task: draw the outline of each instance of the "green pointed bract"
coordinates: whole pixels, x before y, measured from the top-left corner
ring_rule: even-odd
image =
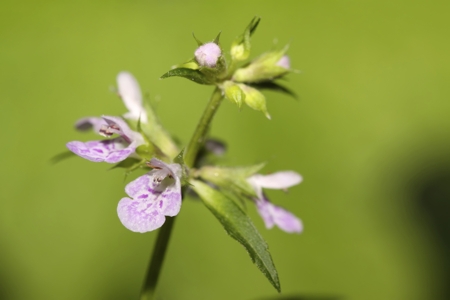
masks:
[[[203,167],[198,171],[198,175],[203,179],[210,182],[219,187],[230,190],[238,195],[244,195],[248,197],[257,197],[253,189],[247,181],[247,178],[253,175],[257,172],[264,167],[265,163],[260,164],[243,167],[227,167],[207,166]]]
[[[188,177],[188,169],[184,161],[184,155],[185,149],[183,148],[179,154],[173,159],[173,162],[179,164],[181,167],[182,171],[181,182],[183,186],[188,185],[189,185],[189,183],[187,179]]]
[[[192,35],[196,42],[197,42],[198,46],[202,46],[204,43],[197,38],[194,33],[193,31]]]
[[[273,51],[267,52],[263,54],[254,60],[248,65],[246,67],[237,69],[233,74],[232,79],[237,82],[255,83],[260,82],[272,80],[280,77],[290,72],[290,69],[278,64],[283,57],[286,53],[288,49],[288,45],[283,48],[284,49]]]
[[[183,77],[200,84],[203,84],[210,85],[214,83],[211,79],[202,72],[200,70],[185,68],[176,68],[169,71],[161,76],[160,79],[163,79],[171,77]]]
[[[256,29],[261,19],[258,17],[254,17],[250,23],[245,29],[243,34],[239,35],[232,43],[231,50],[231,56],[234,61],[242,61],[248,58],[250,54],[251,45],[250,38],[253,33]]]
[[[248,216],[233,201],[223,194],[204,183],[196,180],[191,180],[192,188],[200,197],[205,205],[219,221],[229,235],[245,247],[252,260],[278,292],[282,291],[280,285],[277,271],[275,267],[268,249],[268,245],[259,233]]]
[[[213,43],[217,44],[217,46],[218,44],[220,48],[219,40],[221,35],[221,32],[219,32],[215,39],[214,38]]]
[[[263,112],[265,116],[269,119],[271,119],[271,117],[267,110],[265,97],[261,92],[256,89],[244,84],[238,84],[242,91],[244,92],[245,96],[245,103],[250,107],[255,110]]]
[[[222,86],[222,90],[223,90],[227,99],[238,106],[240,109],[242,105],[242,104],[245,100],[245,94],[238,85],[231,81],[225,81]]]

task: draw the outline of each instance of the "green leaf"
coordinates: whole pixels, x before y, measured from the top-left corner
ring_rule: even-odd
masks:
[[[271,81],[264,81],[266,82],[261,82],[252,84],[248,84],[251,86],[260,89],[265,89],[286,94],[294,98],[294,99],[298,99],[298,98],[297,94],[290,89],[278,83]]]
[[[169,71],[160,77],[160,79],[164,79],[170,77],[183,77],[193,81],[200,84],[212,84],[212,82],[202,73],[198,70],[191,69],[187,68],[177,68]]]
[[[249,254],[252,260],[278,292],[282,292],[277,272],[268,249],[268,245],[259,233],[249,218],[242,209],[237,206],[233,201],[223,194],[204,183],[196,180],[191,180],[192,187],[202,200],[205,205],[214,215],[219,221],[229,235],[245,247]]]
[[[194,33],[193,31],[192,35],[195,40],[197,43],[199,47],[203,45],[204,43],[197,38]]]

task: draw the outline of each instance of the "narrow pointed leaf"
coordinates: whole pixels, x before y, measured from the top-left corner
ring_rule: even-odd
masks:
[[[267,244],[254,226],[250,219],[241,208],[238,207],[233,201],[223,194],[204,183],[196,180],[191,180],[192,187],[196,193],[200,196],[206,207],[210,210],[223,226],[229,235],[243,245],[248,252],[252,260],[279,293],[281,290],[278,275],[269,252]]]
[[[193,81],[200,84],[212,84],[206,77],[205,75],[198,70],[191,69],[185,68],[177,68],[169,71],[160,77],[160,79],[164,79],[170,77],[183,77]]]
[[[267,82],[262,82],[249,85],[251,86],[260,89],[264,89],[283,93],[288,95],[292,97],[297,100],[298,98],[297,94],[295,92],[288,88],[275,82],[271,81],[265,81]]]
[[[218,45],[219,45],[219,41],[221,33],[220,31],[216,37],[213,42]]]

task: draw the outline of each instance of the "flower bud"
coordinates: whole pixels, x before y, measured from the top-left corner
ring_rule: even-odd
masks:
[[[267,110],[265,97],[264,96],[261,92],[254,88],[244,84],[238,84],[241,89],[245,95],[244,102],[250,107],[255,110],[263,112],[270,121],[271,117]]]
[[[233,76],[233,80],[239,82],[244,82],[253,83],[258,82],[269,81],[280,77],[286,74],[290,71],[290,62],[289,57],[284,53],[288,50],[286,46],[284,49],[277,51],[273,51],[262,54],[261,56],[257,58],[247,66],[239,69],[235,72]]]
[[[290,70],[290,58],[286,55],[284,55],[276,64],[276,65],[286,69],[286,70]]]
[[[223,89],[226,98],[237,105],[240,109],[242,104],[245,99],[245,94],[237,84],[231,81],[225,81],[223,84],[222,91]]]
[[[195,52],[195,58],[199,65],[203,67],[207,67],[212,68],[216,67],[216,65],[222,53],[220,48],[216,43],[212,42],[201,45]]]

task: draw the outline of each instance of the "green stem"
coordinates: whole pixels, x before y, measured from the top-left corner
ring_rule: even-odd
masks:
[[[141,292],[140,300],[150,300],[154,299],[159,276],[161,272],[162,266],[167,249],[175,219],[175,217],[167,218],[164,224],[159,230],[158,236],[153,251],[148,268],[146,276]],[[215,113],[220,105],[222,98],[221,92],[219,88],[216,88],[213,93],[190,141],[186,149],[184,158],[185,164],[189,167],[193,167],[194,164],[199,151],[205,140],[208,129]],[[182,193],[184,196],[185,189],[183,189]]]
[[[159,230],[158,236],[153,251],[145,280],[142,288],[140,300],[150,300],[154,299],[157,284],[160,273],[170,238],[171,232],[175,221],[175,217],[171,218],[167,218],[163,226]]]
[[[197,156],[198,152],[202,146],[206,138],[206,135],[213,117],[219,106],[223,98],[220,89],[216,87],[202,116],[192,137],[187,147],[185,152],[184,159],[185,164],[189,167],[193,167]]]

